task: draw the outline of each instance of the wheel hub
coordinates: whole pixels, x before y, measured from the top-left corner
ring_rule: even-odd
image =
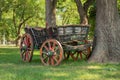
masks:
[[[48,55],[49,57],[53,56],[54,52],[50,50],[48,51]]]
[[[23,44],[22,47],[23,50],[27,50],[27,46]]]

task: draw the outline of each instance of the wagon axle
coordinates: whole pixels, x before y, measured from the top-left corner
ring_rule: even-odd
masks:
[[[21,49],[26,51],[27,50],[27,46],[25,45],[24,45],[21,47],[23,48]]]
[[[50,58],[52,56],[55,55],[55,52],[54,52],[50,50],[49,50],[47,54]]]

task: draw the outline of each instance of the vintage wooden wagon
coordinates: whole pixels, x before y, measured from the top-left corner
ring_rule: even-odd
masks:
[[[25,30],[25,34],[22,36],[20,44],[20,53],[22,60],[26,62],[30,62],[32,59],[34,49],[39,49],[40,51],[40,56],[41,62],[45,65],[59,65],[62,60],[64,59],[68,59],[70,55],[74,60],[77,60],[79,55],[80,55],[81,60],[83,57],[88,58],[90,54],[90,46],[91,46],[89,42],[87,41],[87,37],[89,29],[89,25],[67,25],[65,26],[61,26],[46,28],[34,28],[26,27]]]

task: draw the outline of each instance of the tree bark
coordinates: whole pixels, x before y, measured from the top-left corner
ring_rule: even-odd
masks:
[[[46,25],[47,29],[49,27],[56,27],[56,8],[57,0],[46,0]]]
[[[117,7],[117,0],[97,0],[96,3],[97,7],[96,20],[95,35],[96,39],[94,40],[96,40],[95,47],[91,56],[88,61],[91,62],[99,62],[103,63],[108,62],[120,62],[120,33],[119,35],[120,29],[120,23],[119,23],[120,21],[118,12]]]
[[[0,22],[2,18],[2,10],[0,8]]]
[[[88,9],[90,6],[95,0],[87,0],[84,4],[84,6],[83,7],[85,12],[87,13]]]
[[[88,22],[87,15],[83,8],[82,4],[80,0],[75,0],[78,11],[80,18],[80,24],[86,24],[87,26]]]
[[[83,24],[87,25],[88,23],[88,18],[87,13],[89,6],[96,0],[87,0],[84,4],[84,6],[82,5],[81,0],[74,0],[76,4],[80,18],[80,24]]]

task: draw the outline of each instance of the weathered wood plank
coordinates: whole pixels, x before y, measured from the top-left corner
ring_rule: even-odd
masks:
[[[92,45],[90,44],[77,45],[75,46],[66,44],[62,44],[64,49],[70,51],[68,50],[73,50],[82,51],[86,49]]]

